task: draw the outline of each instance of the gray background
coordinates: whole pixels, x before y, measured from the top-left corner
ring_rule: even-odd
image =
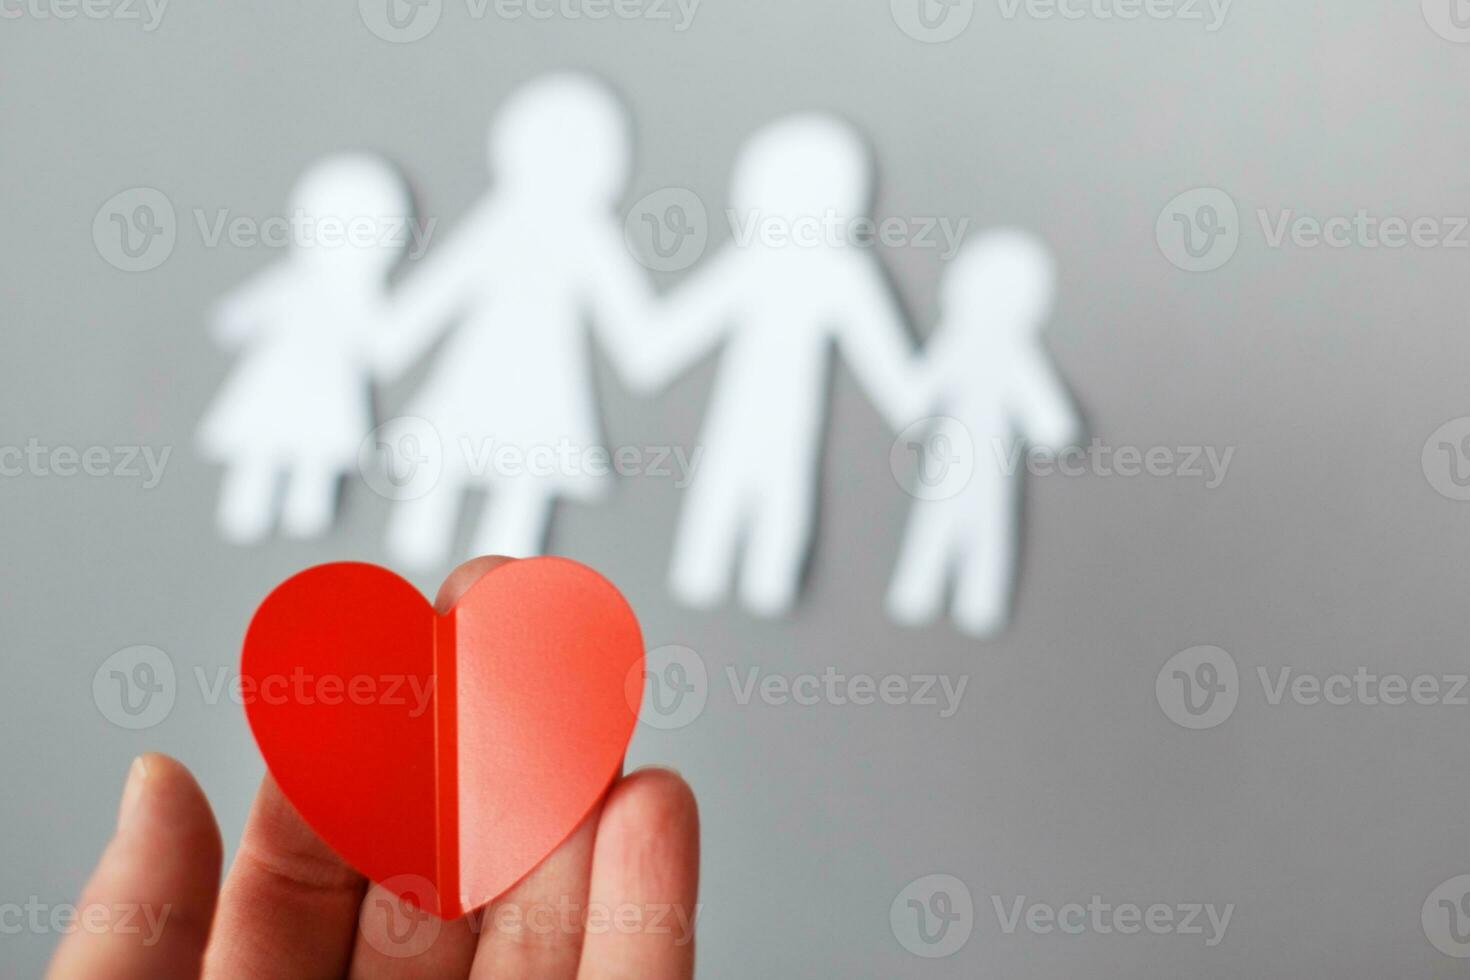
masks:
[[[1437,36],[1415,3],[1239,3],[1215,33],[1198,21],[1012,18],[984,0],[959,38],[935,45],[905,35],[884,3],[705,0],[684,33],[666,21],[472,18],[461,0],[446,0],[438,28],[415,44],[376,38],[353,4],[176,4],[152,33],[127,20],[6,19],[0,34],[0,317],[4,340],[0,444],[173,447],[164,480],[23,475],[0,481],[3,751],[0,755],[0,903],[71,901],[109,833],[128,759],[147,748],[175,753],[196,771],[233,841],[263,769],[237,704],[207,704],[193,673],[233,669],[245,620],[269,587],[304,565],[347,557],[381,562],[386,503],[354,480],[329,538],[240,549],[220,542],[211,523],[220,472],[192,452],[193,428],[231,365],[203,329],[207,305],[279,253],[203,244],[191,211],[278,215],[301,168],[330,150],[376,148],[402,163],[445,232],[487,185],[481,144],[494,107],[518,83],[552,67],[586,67],[613,81],[634,108],[640,145],[628,202],[664,186],[687,186],[718,211],[734,151],[749,132],[783,110],[839,110],[870,134],[884,173],[876,213],[1024,225],[1055,247],[1061,292],[1047,340],[1095,435],[1111,445],[1236,447],[1227,480],[1214,491],[1189,478],[1050,477],[1031,479],[1015,626],[994,642],[888,624],[880,606],[909,503],[889,470],[890,433],[842,367],[836,372],[818,545],[800,612],[780,622],[679,609],[662,588],[679,493],[668,479],[625,480],[604,504],[560,508],[551,545],[609,573],[638,608],[650,643],[691,646],[710,668],[709,705],[688,727],[637,733],[630,763],[672,763],[695,785],[704,818],[702,976],[1450,977],[1466,971],[1425,939],[1419,907],[1439,882],[1470,870],[1470,792],[1461,755],[1470,708],[1268,705],[1254,670],[1464,672],[1467,504],[1437,494],[1421,466],[1421,447],[1438,425],[1469,413],[1466,249],[1269,248],[1255,214],[1470,214],[1470,47]],[[726,666],[796,672],[940,673],[970,678],[960,712],[945,720],[925,706],[738,705],[724,676]],[[1113,901],[1236,903],[1225,942],[1208,949],[1200,936],[1004,934],[991,900]],[[134,733],[109,723],[91,697],[92,674],[112,652],[137,643],[166,650],[180,677],[177,703],[162,724]],[[1217,643],[1239,662],[1243,688],[1235,715],[1212,731],[1185,731],[1155,701],[1155,674],[1174,652]],[[100,257],[90,227],[108,197],[138,185],[160,189],[179,211],[178,245],[159,269],[127,275]],[[1178,270],[1155,242],[1155,220],[1174,195],[1202,185],[1224,189],[1241,209],[1240,250],[1208,274]],[[952,958],[908,954],[889,926],[889,904],[911,880],[936,872],[962,878],[975,898],[973,936]],[[662,398],[636,399],[599,363],[610,442],[693,446],[714,363],[703,364]],[[882,254],[922,336],[934,319],[939,252],[911,247]],[[57,936],[0,936],[0,973],[36,975]],[[412,392],[412,378],[387,393],[389,413]]]

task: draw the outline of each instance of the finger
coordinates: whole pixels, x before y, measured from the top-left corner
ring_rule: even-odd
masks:
[[[447,612],[460,597],[482,576],[495,568],[516,560],[503,556],[480,556],[461,563],[448,575],[438,591],[434,604],[437,612],[442,613]]]
[[[475,938],[469,917],[443,921],[380,885],[372,884],[361,906],[358,931],[348,975],[352,980],[458,980],[467,976],[474,956]]]
[[[524,977],[552,980],[576,977],[583,944],[584,923],[597,830],[601,807],[591,812],[567,840],[535,869],[484,910],[471,980],[517,980]]]
[[[204,977],[208,980],[262,980],[340,976],[346,971],[365,882],[313,833],[268,774],[264,779],[247,822],[238,854],[222,889],[214,932],[205,959]]]
[[[215,820],[199,785],[180,763],[163,755],[148,754],[133,761],[120,805],[116,832],[84,890],[76,912],[75,930],[66,935],[47,973],[49,980],[170,980],[197,977],[214,912],[222,861],[222,844]]]
[[[355,980],[415,980],[419,978],[450,978],[465,977],[475,956],[476,939],[469,916],[445,922],[424,912],[376,883],[369,888],[361,906],[358,932],[353,948],[349,976]],[[456,566],[440,587],[434,606],[439,613],[447,612],[463,593],[485,573],[512,559],[485,555]]]
[[[646,980],[686,980],[694,974],[694,929],[697,912],[699,829],[697,806],[691,790],[678,774],[666,769],[651,768],[637,771],[617,784],[606,799],[596,838],[583,955],[578,977],[582,980],[621,980],[630,976]]]
[[[472,980],[530,977],[554,979],[575,977],[582,944],[582,916],[587,899],[600,806],[588,815],[568,839],[539,866],[479,914],[480,933],[471,974]],[[471,561],[456,570],[441,592],[441,602],[450,592],[449,605],[479,576],[510,559],[494,558]]]

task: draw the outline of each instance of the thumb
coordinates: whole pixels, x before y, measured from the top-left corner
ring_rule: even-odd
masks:
[[[67,933],[51,963],[47,980],[192,980],[198,976],[217,896],[222,860],[221,838],[209,805],[193,777],[179,762],[157,753],[136,758],[129,772],[119,811],[117,830],[85,888]]]

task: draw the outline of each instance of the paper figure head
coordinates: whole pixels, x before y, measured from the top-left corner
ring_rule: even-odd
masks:
[[[810,217],[850,221],[867,213],[873,192],[873,168],[870,150],[860,135],[843,120],[818,113],[786,116],[760,129],[746,141],[735,164],[731,192],[732,207],[743,213],[774,216],[787,219]]]
[[[1055,289],[1055,266],[1050,251],[1040,239],[1020,229],[1002,228],[987,231],[970,239],[946,268],[941,285],[942,308],[947,313],[967,319],[980,315],[988,321],[979,327],[990,330],[1039,330],[1050,309]]]
[[[310,167],[297,182],[292,193],[292,243],[295,256],[325,268],[382,277],[401,256],[409,240],[408,226],[413,210],[412,197],[402,175],[387,161],[365,152],[326,157]]]
[[[615,205],[625,188],[631,165],[631,126],[623,105],[607,86],[592,77],[574,73],[561,73],[537,77],[514,92],[504,103],[490,129],[488,151],[491,169],[500,187],[518,199],[533,198],[539,203],[574,210],[604,210]]]

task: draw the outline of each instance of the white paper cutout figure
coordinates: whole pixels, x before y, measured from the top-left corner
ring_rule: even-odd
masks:
[[[941,499],[915,499],[886,603],[892,617],[906,624],[926,623],[941,614],[951,575],[955,580],[951,617],[962,631],[977,636],[991,636],[1006,625],[1015,577],[1018,499],[1027,446],[1060,451],[1080,438],[1081,424],[1040,340],[1040,332],[1051,307],[1055,284],[1054,264],[1044,244],[1022,231],[996,229],[967,243],[945,271],[941,287],[941,322],[922,354],[923,388],[928,405],[921,413],[948,419],[957,429],[951,447],[965,440],[973,453],[973,471],[963,489]]]
[[[771,616],[789,609],[796,599],[814,522],[831,347],[836,346],[882,413],[898,428],[916,416],[907,331],[873,251],[819,229],[850,229],[869,209],[873,178],[869,151],[859,136],[842,121],[818,114],[781,118],[756,133],[744,146],[735,165],[730,198],[738,238],[673,292],[658,317],[659,338],[638,368],[647,387],[657,387],[723,341],[719,370],[699,442],[705,453],[688,489],[679,521],[668,583],[675,596],[694,607],[710,607],[723,600],[738,565],[740,598],[752,612]],[[776,235],[758,232],[742,243],[739,229],[774,228]]]
[[[437,484],[424,496],[395,503],[387,533],[387,548],[396,560],[413,567],[433,567],[448,559],[465,490],[483,487],[490,494],[471,551],[521,557],[540,553],[556,498],[592,499],[610,484],[606,467],[586,464],[588,451],[603,446],[592,381],[587,320],[619,369],[629,371],[651,303],[651,286],[624,245],[620,221],[614,209],[624,190],[631,163],[630,126],[621,104],[602,84],[577,74],[558,74],[534,80],[510,96],[491,127],[488,148],[494,186],[445,243],[408,274],[375,357],[380,376],[391,380],[413,363],[454,320],[461,319],[404,415],[431,421],[442,441],[443,469]]]
[[[278,518],[284,533],[305,538],[322,534],[332,524],[342,475],[355,466],[360,442],[371,429],[370,343],[386,307],[386,279],[402,252],[412,204],[405,182],[389,163],[367,154],[352,154],[327,158],[306,171],[292,193],[293,234],[289,255],[225,298],[215,310],[211,330],[224,347],[241,350],[239,362],[203,419],[199,433],[201,453],[226,465],[217,514],[218,528],[227,539],[245,544],[264,537]]]

